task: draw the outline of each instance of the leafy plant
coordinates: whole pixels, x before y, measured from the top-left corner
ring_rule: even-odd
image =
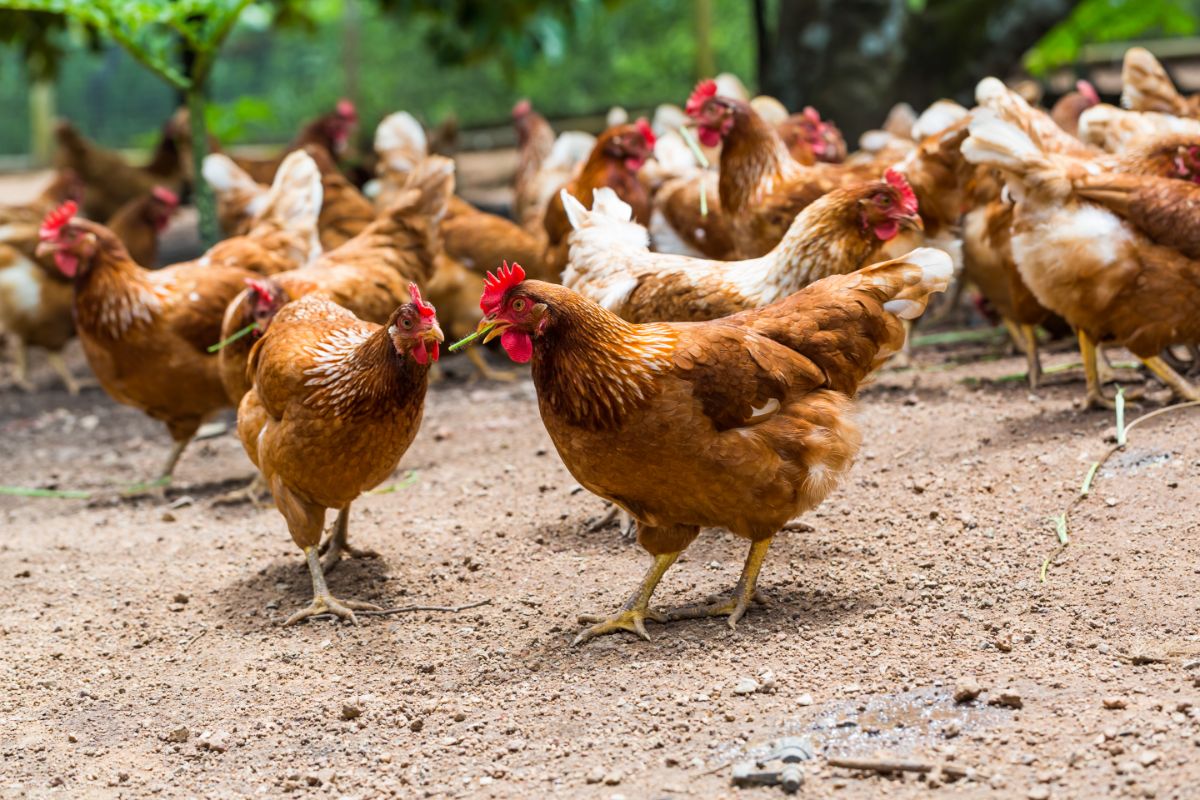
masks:
[[[1024,57],[1024,67],[1035,75],[1042,75],[1051,70],[1076,61],[1086,44],[1129,40],[1143,36],[1162,37],[1188,35],[1196,32],[1200,3],[1195,0],[1084,0],[1076,6],[1068,17],[1049,31]]]

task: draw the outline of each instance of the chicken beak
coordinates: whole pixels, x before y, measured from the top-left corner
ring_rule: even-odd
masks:
[[[39,259],[44,259],[52,257],[57,252],[58,248],[56,243],[52,241],[40,241],[35,249],[35,257]]]
[[[484,344],[494,338],[493,331],[497,333],[502,332],[503,327],[507,327],[508,323],[496,319],[491,317],[484,317],[479,323],[475,332],[452,344],[449,348],[450,352],[455,352],[463,348],[472,344],[481,337],[484,337]]]
[[[439,324],[435,319],[430,325],[428,329],[423,332],[422,337],[425,341],[432,343],[439,343],[444,342],[445,338],[442,330]]]
[[[924,232],[924,224],[922,218],[918,215],[911,216],[902,218],[901,222],[903,227],[907,227],[920,232]]]

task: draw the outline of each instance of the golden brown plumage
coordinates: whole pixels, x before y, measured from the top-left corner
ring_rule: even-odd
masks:
[[[927,250],[920,264],[898,260],[822,280],[773,305],[709,322],[631,324],[568,289],[511,275],[492,280],[483,302],[488,312],[483,323],[516,361],[530,360],[543,422],[570,473],[587,489],[619,505],[637,519],[639,543],[656,557],[655,568],[622,612],[584,632],[577,641],[621,628],[643,634],[650,596],[660,576],[704,526],[724,527],[755,544],[733,602],[676,616],[727,615],[735,623],[754,595],[757,573],[768,542],[787,521],[819,504],[849,468],[861,437],[851,418],[851,402],[861,381],[905,341],[899,313],[909,318],[921,312],[930,292],[943,290],[952,272],[947,255]]]
[[[136,265],[118,238],[106,228],[87,220],[65,220],[51,235],[44,236],[40,251],[51,256],[74,282],[74,311],[78,334],[89,363],[102,387],[115,401],[129,405],[166,424],[176,444],[161,477],[168,480],[179,455],[207,416],[229,404],[218,371],[217,357],[206,350],[219,339],[222,316],[228,303],[254,274],[238,267],[192,263],[151,271]]]
[[[432,307],[420,304],[419,296],[391,311],[383,325],[366,322],[321,296],[310,295],[284,306],[253,350],[248,367],[254,385],[239,404],[238,434],[248,455],[262,473],[297,545],[305,552],[314,584],[313,604],[288,618],[288,625],[315,614],[330,613],[354,620],[353,610],[375,606],[332,598],[324,584],[324,571],[332,567],[342,552],[356,553],[347,542],[349,506],[362,493],[380,484],[392,474],[420,427],[430,363],[437,358],[437,347],[442,338]],[[340,511],[325,566],[318,560],[316,551],[328,508]]]
[[[1115,343],[1128,348],[1177,393],[1191,399],[1200,398],[1200,393],[1162,363],[1157,355],[1170,345],[1200,342],[1200,317],[1191,311],[1200,303],[1200,264],[1174,248],[1154,242],[1141,231],[1108,210],[1085,199],[1076,192],[1075,181],[1087,181],[1088,168],[1075,161],[1047,153],[1021,129],[992,115],[978,114],[970,127],[971,135],[963,146],[964,155],[972,162],[1002,169],[1017,193],[1012,242],[1013,257],[1022,278],[1042,305],[1060,314],[1080,332],[1088,378],[1088,403],[1104,403],[1095,374],[1094,343]]]

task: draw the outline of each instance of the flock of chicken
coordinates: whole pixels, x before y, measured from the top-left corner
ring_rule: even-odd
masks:
[[[942,100],[917,117],[898,109],[850,155],[836,127],[810,108],[791,116],[771,97],[747,98],[737,81],[702,81],[683,107],[662,106],[651,123],[615,109],[601,136],[554,131],[524,100],[512,111],[519,142],[513,220],[482,211],[454,195],[454,162],[430,153],[426,133],[408,113],[392,114],[376,129],[373,177],[361,190],[336,164],[358,119],[349,102],[307,126],[279,158],[254,163],[215,153],[203,163],[227,237],[197,260],[153,270],[155,240],[189,179],[187,124],[173,118],[150,165],[135,169],[62,125],[60,175],[33,207],[0,210],[0,322],[20,339],[18,377],[23,382],[26,343],[58,352],[74,331],[104,391],[166,424],[175,442],[163,481],[204,420],[224,407],[238,407],[238,435],[312,571],[314,598],[287,623],[326,613],[347,619],[371,604],[333,598],[323,576],[344,555],[371,555],[348,543],[349,506],[392,473],[419,429],[429,375],[447,331],[465,346],[498,338],[512,362],[530,362],[544,424],[572,476],[627,516],[654,564],[632,597],[615,614],[591,617],[576,642],[621,629],[646,637],[645,622],[722,615],[733,626],[757,597],[756,581],[771,540],[789,521],[820,503],[850,467],[860,442],[851,404],[861,382],[905,346],[909,326],[953,280],[974,285],[1028,355],[1030,382],[1038,380],[1037,327],[1061,317],[1080,337],[1089,403],[1105,403],[1097,347],[1125,346],[1179,397],[1200,398],[1182,372],[1200,363],[1200,266],[1193,199],[1200,198],[1200,103],[1182,97],[1148,51],[1133,49],[1125,62],[1125,110],[1102,104],[1086,82],[1045,113],[994,78],[980,82],[973,110]],[[649,607],[657,582],[703,527],[723,527],[752,542],[741,578],[728,600],[658,613]],[[466,350],[481,373],[506,380],[474,350]],[[327,509],[339,511],[326,542],[321,541]],[[76,384],[57,356],[54,361],[73,392]]]

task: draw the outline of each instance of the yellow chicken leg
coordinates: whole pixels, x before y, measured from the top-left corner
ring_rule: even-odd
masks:
[[[1200,400],[1200,390],[1169,366],[1161,357],[1155,356],[1147,359],[1141,359],[1147,368],[1167,386],[1180,398],[1186,401],[1193,401]]]
[[[667,611],[666,616],[669,621],[720,616],[726,616],[729,627],[733,630],[753,600],[765,605],[765,601],[757,590],[757,580],[772,540],[769,538],[752,543],[740,578],[731,596],[725,600],[710,604],[679,607]]]
[[[72,396],[77,396],[80,394],[81,384],[71,373],[61,353],[55,352],[48,352],[47,359],[50,365],[59,376],[68,392]]]
[[[1115,401],[1103,395],[1098,366],[1098,352],[1095,344],[1084,330],[1078,330],[1077,333],[1087,386],[1085,408],[1092,408],[1103,407],[1111,410],[1115,409]]]
[[[322,566],[325,572],[333,570],[340,561],[343,553],[349,558],[378,558],[379,554],[374,550],[363,548],[355,548],[348,543],[348,523],[350,506],[348,505],[339,511],[331,535],[321,546],[318,552],[323,555]]]
[[[629,631],[647,641],[651,640],[645,628],[645,618],[658,622],[665,622],[666,618],[661,614],[648,608],[650,598],[664,574],[677,559],[683,550],[656,555],[654,562],[636,591],[617,614],[610,617],[595,615],[580,615],[577,620],[581,623],[597,623],[581,632],[573,641],[573,645],[579,645],[593,638],[621,630]]]
[[[348,600],[338,600],[329,593],[316,547],[309,546],[304,549],[307,563],[311,574],[313,586],[313,599],[309,606],[293,614],[283,623],[287,627],[310,617],[331,613],[341,619],[347,619],[355,624],[359,624],[353,612],[357,610],[381,610],[379,606],[367,602]]]
[[[492,367],[488,364],[478,348],[471,348],[466,350],[466,354],[468,358],[476,368],[477,374],[485,379],[506,382],[510,382],[515,380],[517,376],[516,371],[502,370],[498,370]]]

